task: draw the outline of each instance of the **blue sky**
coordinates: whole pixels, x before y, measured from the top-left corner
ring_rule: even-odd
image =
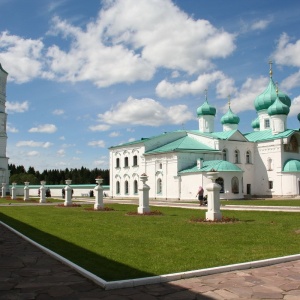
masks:
[[[231,108],[240,118],[239,131],[244,132],[252,131],[251,122],[257,117],[253,104],[255,99],[267,86],[269,78],[269,60],[273,60],[273,79],[279,83],[279,88],[290,96],[292,104],[288,120],[288,128],[299,128],[297,115],[300,111],[300,6],[297,1],[257,0],[246,1],[234,0],[172,0],[114,0],[98,1],[62,0],[58,1],[44,0],[0,0],[0,63],[9,74],[7,87],[8,139],[7,154],[10,163],[33,167],[38,170],[88,167],[109,168],[109,147],[122,143],[179,129],[199,129],[195,110],[204,102],[204,91],[208,88],[208,101],[217,108],[215,131],[223,131],[219,120],[227,110],[228,95],[231,94]]]

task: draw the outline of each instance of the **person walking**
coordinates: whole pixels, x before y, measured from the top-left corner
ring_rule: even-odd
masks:
[[[203,198],[204,190],[202,186],[199,186],[198,192],[197,192],[196,196],[200,202],[200,206],[203,206]]]

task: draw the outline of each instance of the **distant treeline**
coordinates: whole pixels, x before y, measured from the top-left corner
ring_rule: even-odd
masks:
[[[73,184],[95,184],[95,179],[100,175],[103,179],[103,185],[109,185],[109,170],[104,170],[96,168],[92,170],[82,167],[79,169],[76,168],[74,169],[57,170],[59,169],[47,170],[47,169],[42,172],[36,171],[31,165],[26,172],[25,166],[17,166],[13,164],[9,164],[10,176],[10,183],[15,182],[23,185],[27,180],[31,184],[40,184],[40,181],[44,180],[48,185],[57,184],[65,184],[65,179],[71,179]]]

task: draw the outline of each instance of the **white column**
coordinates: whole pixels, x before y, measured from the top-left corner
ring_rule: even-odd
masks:
[[[29,182],[24,182],[25,185],[24,190],[24,201],[29,200]]]
[[[207,185],[206,189],[208,193],[208,200],[207,198],[208,206],[208,210],[206,213],[206,219],[211,221],[220,220],[222,219],[222,215],[220,211],[220,194],[221,186],[216,183],[215,184],[216,177],[217,178],[219,173],[217,172],[207,172],[207,177],[213,181]]]
[[[65,199],[64,206],[72,206],[72,187],[71,189],[70,185],[72,181],[73,180],[68,179],[65,181],[67,185],[64,189],[65,191]]]
[[[95,180],[97,184],[98,185],[94,188],[95,194],[95,199],[94,210],[100,210],[104,208],[103,199],[103,187],[101,185],[103,181],[103,180],[99,175]]]
[[[2,193],[1,198],[5,198],[6,196],[6,183],[2,183]]]
[[[145,213],[150,212],[149,203],[149,192],[150,188],[146,183],[147,179],[148,181],[148,177],[145,173],[140,176],[140,180],[142,181],[142,185],[140,189],[139,187],[139,201],[138,214],[142,214]]]
[[[14,182],[12,183],[11,194],[11,199],[14,199],[12,200],[16,199],[16,183]]]
[[[41,186],[39,189],[40,191],[40,198],[39,203],[46,203],[46,199],[45,195],[46,187],[45,188],[46,181],[42,181],[40,182]]]

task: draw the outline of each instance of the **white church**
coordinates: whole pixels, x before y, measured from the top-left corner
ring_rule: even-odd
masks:
[[[300,157],[299,153],[300,133],[298,129],[287,129],[286,122],[290,110],[291,102],[289,97],[278,89],[272,78],[272,69],[270,63],[270,78],[268,86],[253,102],[258,116],[252,123],[253,132],[243,134],[238,129],[240,118],[230,109],[230,101],[227,113],[221,119],[223,132],[214,132],[216,109],[207,102],[207,95],[204,103],[197,110],[199,125],[198,130],[180,130],[115,146],[109,148],[110,154],[110,196],[114,198],[131,198],[138,197],[139,178],[144,172],[148,176],[149,194],[150,199],[179,200],[195,200],[197,191],[200,185],[204,187],[212,181],[207,178],[207,172],[218,171],[218,177],[216,181],[221,187],[220,195],[221,199],[242,199],[246,197],[295,197],[300,195]],[[300,122],[300,113],[297,118]]]

